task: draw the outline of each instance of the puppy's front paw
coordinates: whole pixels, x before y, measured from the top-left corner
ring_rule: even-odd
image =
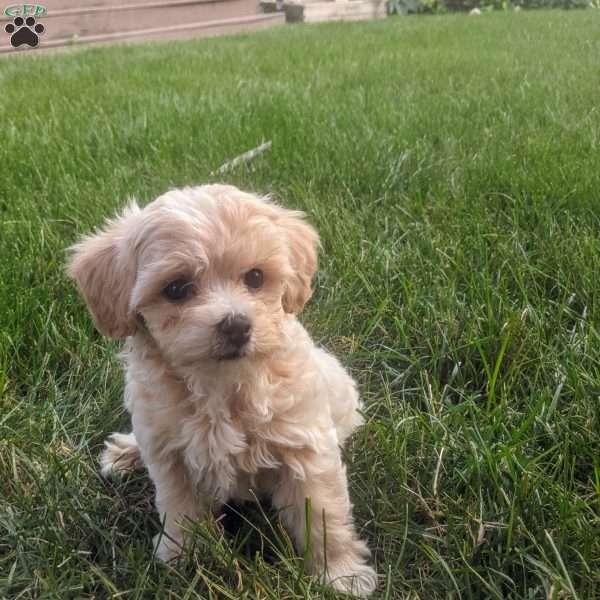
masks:
[[[158,560],[166,563],[180,556],[183,550],[182,543],[172,538],[165,532],[161,532],[154,537],[153,542],[155,550],[155,555]]]
[[[374,569],[366,563],[366,559],[369,555],[369,551],[362,541],[356,541],[353,548],[349,551],[342,555],[337,557],[335,561],[329,562],[325,576],[325,581],[335,589],[339,591],[351,594],[363,598],[368,596],[376,590],[378,578]]]
[[[377,586],[377,575],[374,569],[370,566],[365,564],[353,565],[348,564],[329,566],[326,577],[326,581],[335,589],[342,592],[348,593],[361,598],[365,598],[374,592]]]

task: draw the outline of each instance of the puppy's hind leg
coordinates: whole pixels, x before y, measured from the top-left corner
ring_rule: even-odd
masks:
[[[100,456],[101,474],[105,477],[119,475],[136,470],[142,470],[144,466],[137,441],[133,433],[126,434],[118,433],[114,433],[104,441],[105,447]]]

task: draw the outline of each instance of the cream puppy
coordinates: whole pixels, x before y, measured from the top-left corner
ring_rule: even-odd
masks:
[[[308,497],[312,507],[310,568],[337,589],[365,597],[376,588],[377,574],[366,562],[370,551],[357,536],[353,522],[345,468],[339,449],[360,421],[359,399],[354,381],[332,355],[316,347],[296,317],[311,296],[311,281],[317,267],[318,234],[295,212],[231,186],[211,185],[170,191],[141,209],[133,202],[122,215],[73,247],[68,272],[77,282],[99,331],[115,339],[128,338],[124,355],[126,377],[125,404],[132,418],[133,433],[112,435],[100,460],[104,474],[145,465],[156,488],[156,504],[165,528],[155,541],[157,557],[166,561],[178,555],[184,546],[183,519],[199,519],[231,500],[268,495],[301,554],[307,537],[305,502]]]

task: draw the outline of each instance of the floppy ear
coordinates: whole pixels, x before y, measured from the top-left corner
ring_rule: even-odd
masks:
[[[132,335],[136,328],[135,316],[131,312],[129,308],[130,295],[135,281],[136,268],[133,250],[127,247],[125,237],[129,220],[140,211],[134,202],[118,219],[108,222],[103,230],[85,238],[70,248],[71,254],[67,269],[68,275],[77,282],[98,330],[105,335],[117,339]]]
[[[279,221],[280,225],[285,229],[287,240],[289,261],[292,271],[290,275],[285,282],[282,303],[285,312],[297,314],[302,311],[303,307],[312,295],[311,282],[317,269],[319,241],[319,237],[315,229],[303,220],[304,214],[298,211],[291,211],[282,209],[283,215]]]

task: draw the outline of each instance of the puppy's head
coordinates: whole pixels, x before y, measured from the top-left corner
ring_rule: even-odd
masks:
[[[84,239],[73,247],[68,270],[77,283],[99,330],[110,337],[121,338],[132,335],[141,327],[151,336],[166,359],[176,368],[193,367],[204,361],[233,361],[249,357],[268,356],[285,345],[284,324],[287,315],[299,313],[311,295],[311,281],[317,266],[318,237],[314,229],[304,222],[302,213],[291,211],[233,187],[214,185],[170,191],[141,210],[134,204],[99,232]]]

